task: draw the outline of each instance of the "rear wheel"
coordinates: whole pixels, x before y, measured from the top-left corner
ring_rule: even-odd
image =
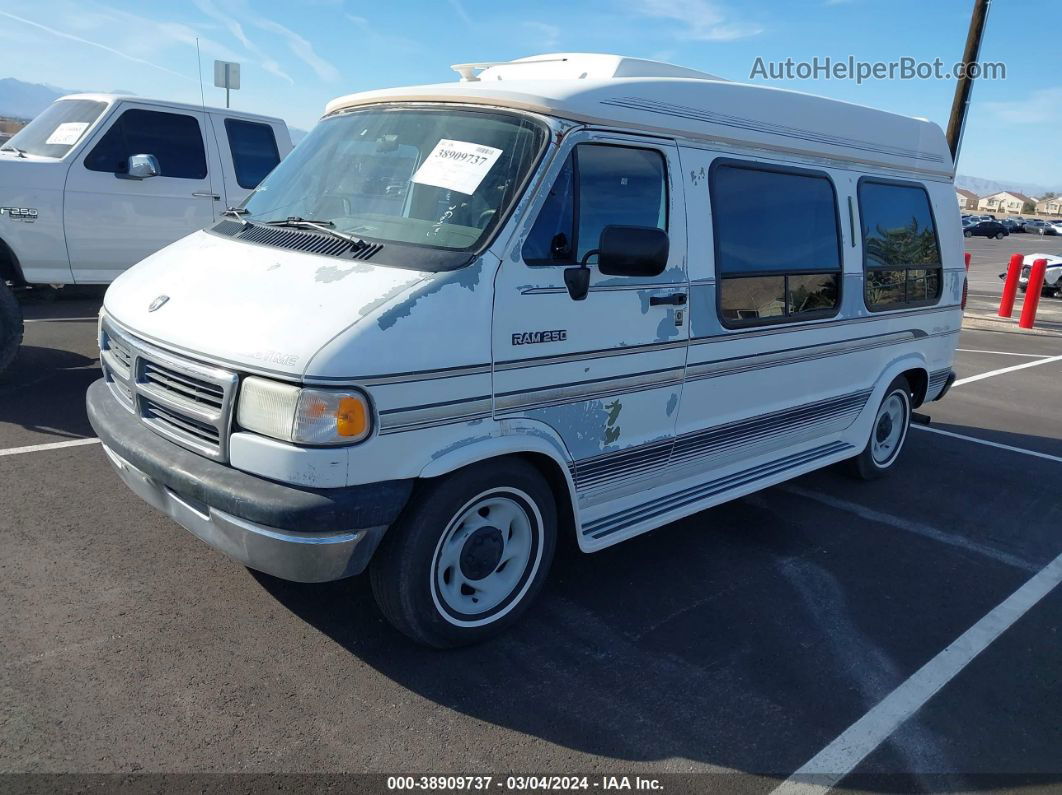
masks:
[[[963,234],[965,238],[969,238],[973,236],[972,232],[968,230],[964,230]]]
[[[890,471],[900,456],[910,425],[912,406],[910,386],[906,378],[901,376],[893,381],[887,389],[876,413],[867,444],[861,454],[850,461],[851,472],[860,479],[869,480],[880,478]]]
[[[995,239],[1000,240],[1002,240],[1005,236],[1003,232],[997,232],[995,236]]]
[[[533,466],[515,458],[478,464],[422,484],[396,524],[389,529],[369,568],[372,588],[381,611],[396,628],[419,643],[440,648],[467,645],[495,635],[515,622],[538,594],[548,573],[556,542],[556,507],[549,485]]]
[[[13,362],[23,337],[24,327],[21,308],[14,294],[4,283],[0,280],[0,374]]]

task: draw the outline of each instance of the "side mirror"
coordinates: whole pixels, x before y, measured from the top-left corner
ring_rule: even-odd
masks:
[[[656,276],[663,272],[667,263],[669,251],[669,239],[666,231],[653,227],[609,225],[602,230],[598,250],[598,269],[602,274],[618,276]]]
[[[129,156],[126,176],[131,179],[143,179],[158,176],[160,173],[160,167],[157,159],[154,155],[148,154],[138,154]]]

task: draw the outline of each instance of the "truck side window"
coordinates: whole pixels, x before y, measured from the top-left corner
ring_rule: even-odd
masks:
[[[280,161],[277,145],[272,127],[266,124],[234,119],[225,119],[225,126],[237,182],[240,187],[247,189],[254,189]]]
[[[715,238],[715,256],[721,322],[729,328],[817,318],[835,314],[839,307],[841,284],[841,249],[836,196],[830,179],[822,172],[777,168],[765,164],[723,161],[712,167],[709,186]]]
[[[85,158],[85,167],[90,170],[118,174],[127,173],[129,156],[140,154],[152,154],[158,159],[161,176],[190,179],[204,179],[207,174],[206,156],[199,122],[195,117],[180,114],[134,109],[124,111]]]
[[[864,295],[867,308],[874,312],[935,303],[941,295],[942,262],[928,195],[920,185],[860,179],[858,193],[863,240],[864,272]]]
[[[628,225],[667,228],[668,196],[666,182],[666,167],[663,155],[655,150],[611,145],[581,144],[573,150],[554,183],[523,248],[524,261],[533,265],[571,264],[579,261],[589,251],[597,248],[601,232],[607,225]]]

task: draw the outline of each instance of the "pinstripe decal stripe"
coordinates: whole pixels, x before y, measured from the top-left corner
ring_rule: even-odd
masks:
[[[852,445],[838,441],[803,452],[784,457],[772,462],[743,470],[641,505],[620,511],[584,525],[583,534],[599,539],[631,527],[639,523],[719,494],[762,479],[847,450],[854,449]]]

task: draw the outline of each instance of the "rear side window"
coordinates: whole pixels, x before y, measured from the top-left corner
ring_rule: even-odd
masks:
[[[609,145],[581,144],[574,149],[558,176],[523,248],[524,262],[536,265],[577,263],[590,251],[598,247],[601,232],[607,225],[625,225],[654,227],[666,230],[668,201],[665,159],[657,150]]]
[[[756,164],[727,161],[714,165],[709,181],[715,241],[715,254],[721,320],[725,326],[734,327],[818,318],[834,314],[839,306],[841,283],[840,237],[835,193],[831,181],[824,173],[799,170],[781,170]]]
[[[225,119],[225,126],[233,162],[237,183],[241,188],[254,189],[280,161],[273,128],[266,124],[233,119]]]
[[[89,170],[119,174],[127,173],[129,156],[140,154],[154,155],[159,162],[160,176],[190,179],[204,179],[207,174],[206,156],[199,122],[194,116],[136,109],[125,110],[86,157],[84,166]]]
[[[885,182],[864,179],[859,182],[858,190],[864,254],[865,302],[870,311],[881,311],[934,303],[940,298],[942,282],[942,266],[939,245],[928,195],[923,187],[914,184]]]

